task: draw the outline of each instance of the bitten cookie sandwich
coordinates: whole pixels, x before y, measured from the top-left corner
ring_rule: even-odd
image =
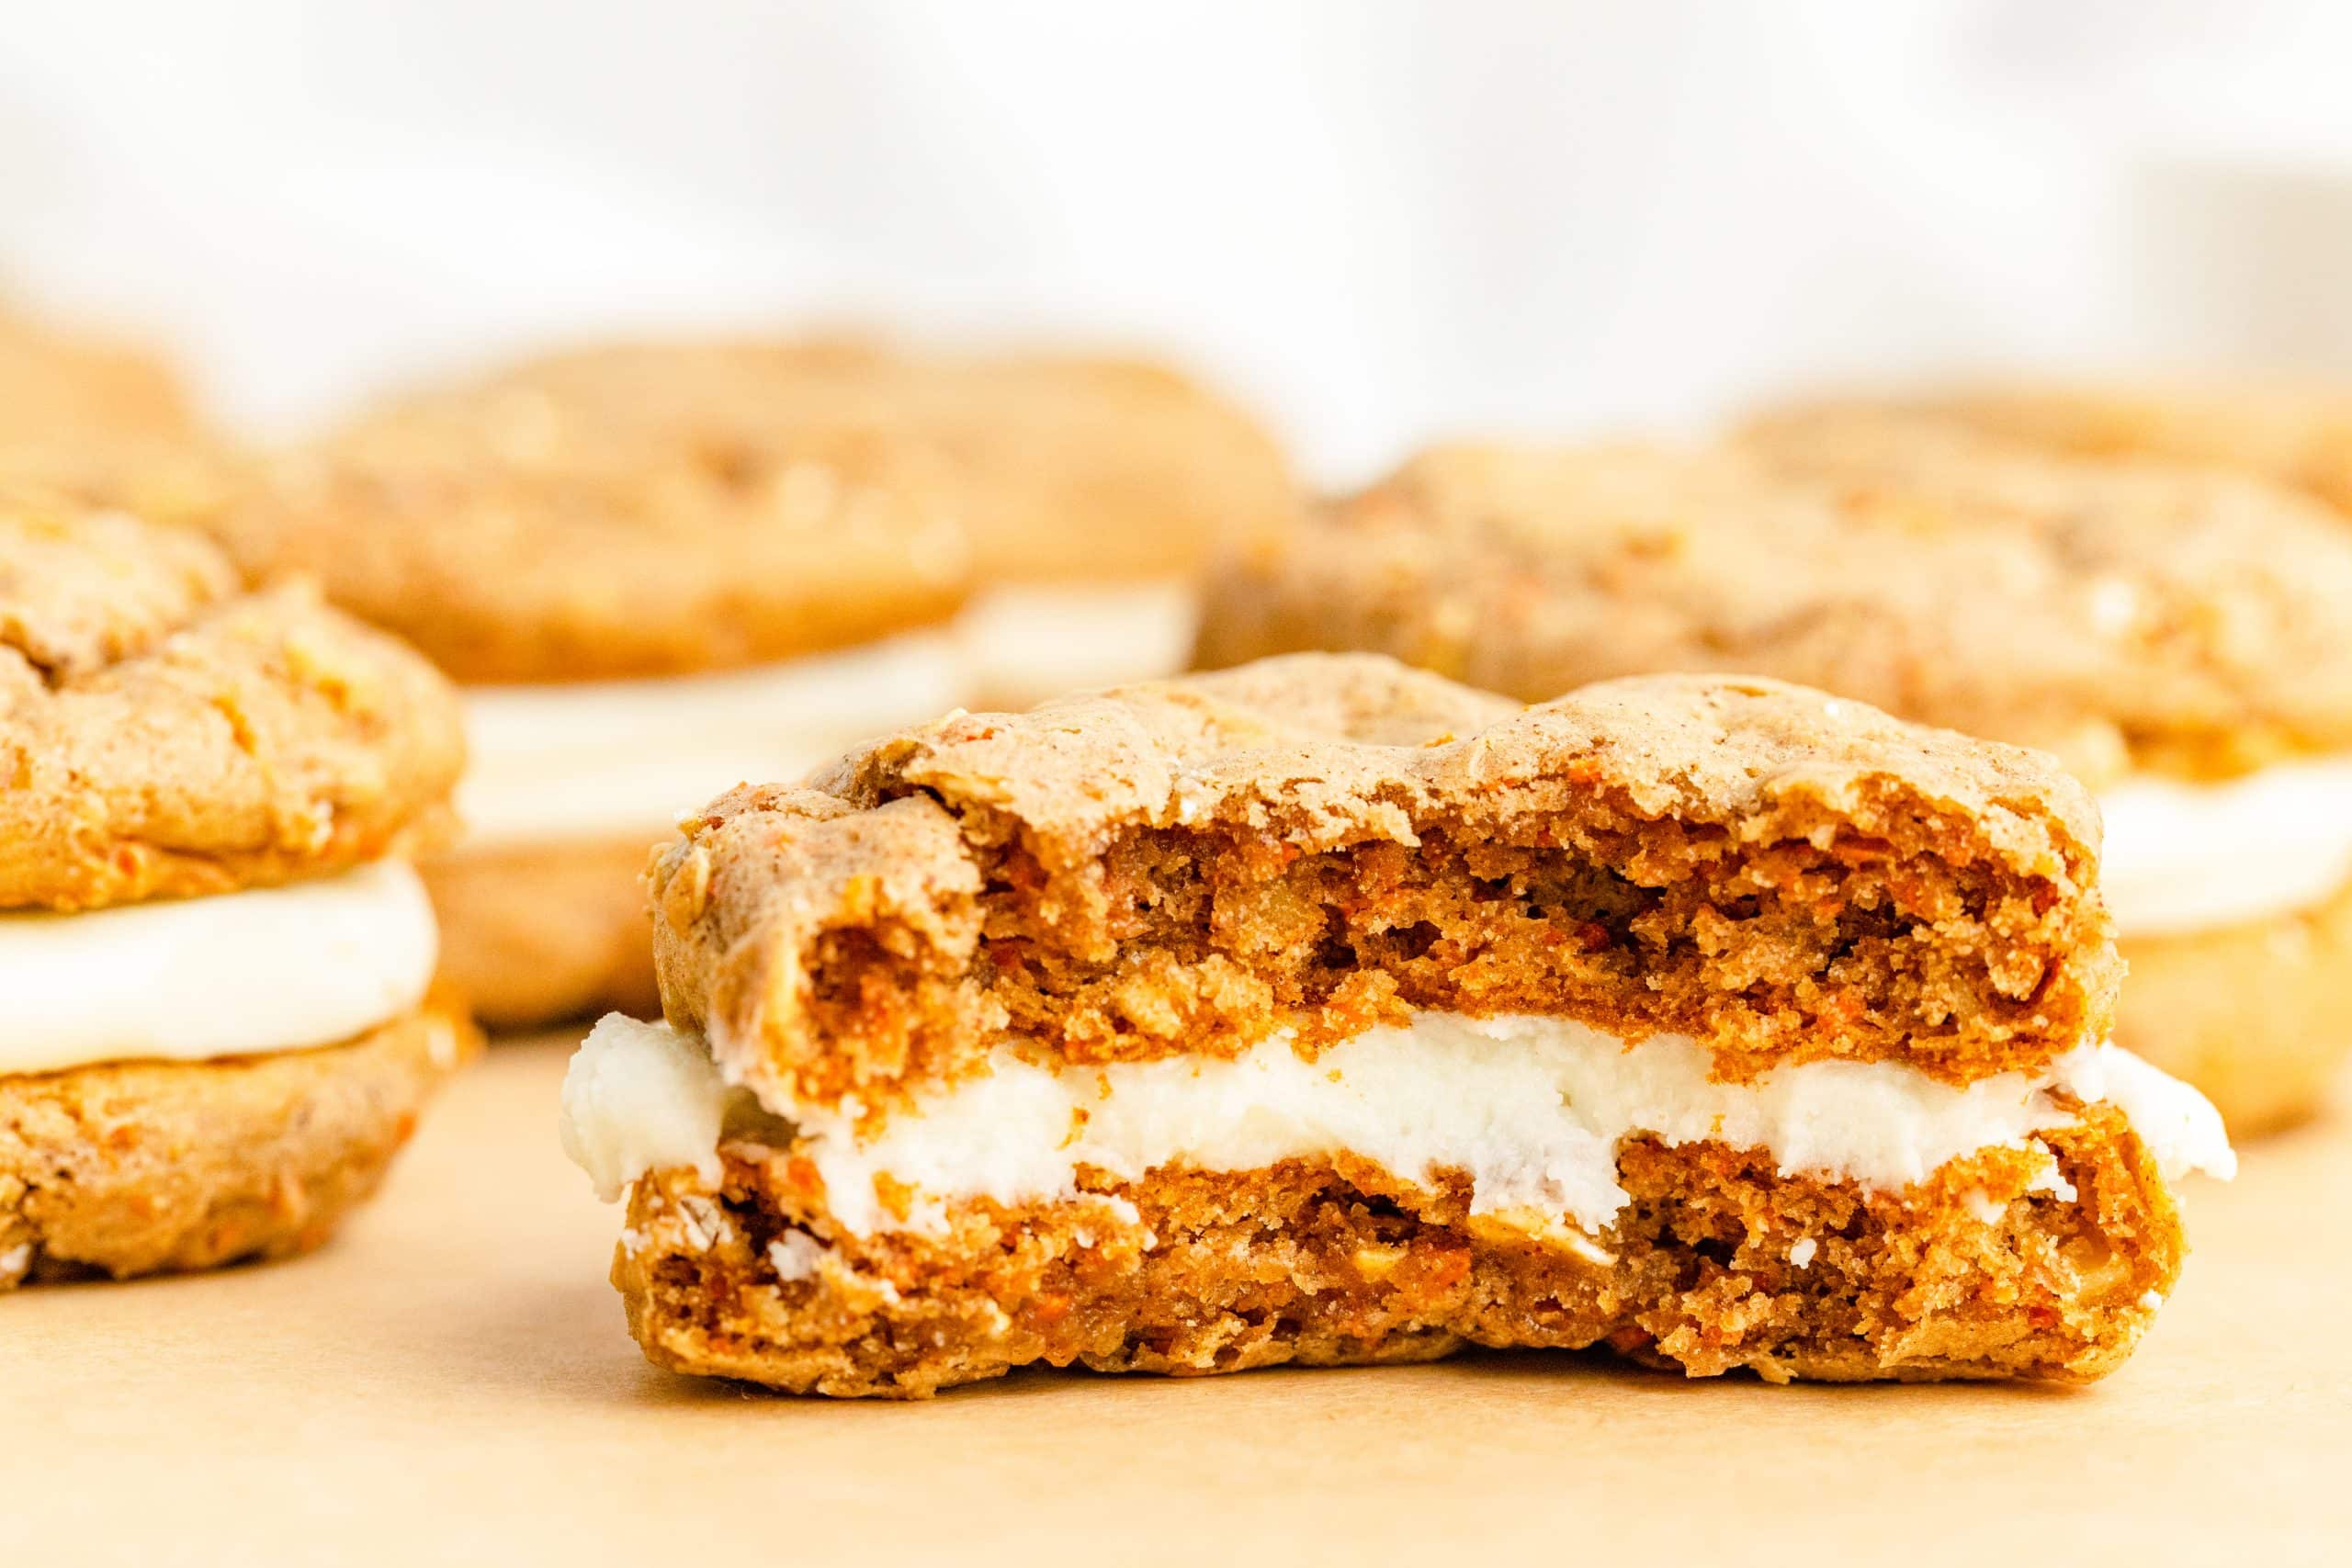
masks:
[[[868,339],[814,338],[721,344],[600,347],[547,358],[531,368],[537,382],[554,389],[662,379],[683,355],[722,367],[741,394],[786,426],[811,435],[829,429],[883,430],[923,447],[940,460],[971,544],[975,597],[956,628],[969,660],[974,705],[1021,707],[1051,695],[1173,673],[1184,667],[1198,617],[1198,577],[1220,551],[1280,530],[1296,507],[1296,491],[1277,444],[1248,413],[1172,370],[1140,361],[1067,354],[922,352]]]
[[[247,593],[221,555],[198,537],[15,487],[0,492],[0,1289],[53,1277],[147,1274],[291,1254],[317,1245],[374,1188],[430,1096],[476,1043],[463,1015],[430,991],[436,936],[425,893],[401,856],[443,829],[463,749],[454,696],[425,660],[292,586]]]
[[[526,366],[383,408],[309,448],[286,455],[213,524],[243,567],[258,576],[293,569],[318,577],[339,604],[410,639],[461,683],[473,763],[458,797],[465,838],[424,868],[443,923],[445,971],[488,1023],[526,1026],[608,1007],[650,1010],[654,1002],[640,876],[650,847],[673,832],[676,815],[737,781],[796,774],[860,739],[944,712],[967,695],[966,660],[951,622],[967,597],[967,550],[941,464],[905,437],[848,421],[807,431],[778,416],[773,372],[728,351],[684,349]]]
[[[1301,648],[1372,649],[1532,700],[1604,676],[1658,671],[1751,671],[1820,686],[1917,720],[2052,751],[2096,790],[2106,816],[2105,886],[2133,978],[2125,994],[2119,1043],[2208,1092],[2241,1134],[2308,1114],[2352,1045],[2352,535],[2307,498],[2228,475],[2154,463],[2052,458],[1940,424],[1892,416],[1815,415],[1758,429],[1743,450],[1458,447],[1435,451],[1306,525],[1282,547],[1238,561],[1213,591],[1199,658],[1212,666]]]
[[[2196,1094],[2106,1043],[2119,967],[2098,893],[2096,812],[2047,758],[1895,722],[1858,704],[1763,680],[1662,677],[1600,684],[1532,709],[1372,657],[1304,656],[1001,715],[958,716],[865,748],[801,786],[738,789],[693,820],[651,874],[666,1023],[605,1020],[576,1057],[564,1091],[568,1146],[628,1215],[613,1269],[636,1337],[657,1364],[818,1393],[920,1395],[1033,1362],[1165,1372],[1429,1359],[1458,1347],[1600,1347],[1699,1376],[1747,1367],[1767,1379],[2097,1378],[2124,1359],[2175,1280],[2183,1248],[2169,1179],[2233,1163],[2214,1113]]]

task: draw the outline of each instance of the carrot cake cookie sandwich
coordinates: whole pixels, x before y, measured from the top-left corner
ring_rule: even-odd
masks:
[[[290,586],[246,593],[230,564],[203,539],[52,493],[0,488],[0,1292],[29,1280],[195,1269],[313,1247],[374,1188],[434,1091],[479,1043],[460,1010],[430,988],[437,952],[433,911],[404,856],[445,835],[463,749],[455,695],[424,659]]]
[[[628,1201],[614,1271],[634,1334],[657,1364],[807,1393],[915,1396],[1033,1363],[1182,1373],[1437,1358],[1460,1346],[1603,1348],[1695,1375],[1748,1369],[1768,1379],[2096,1378],[2119,1365],[2153,1320],[2183,1256],[2170,1180],[2233,1159],[2203,1100],[2108,1043],[2118,974],[2089,798],[2045,757],[1894,721],[1861,705],[1759,679],[1665,677],[1605,682],[1532,708],[1373,657],[1300,656],[1004,715],[960,715],[865,747],[802,785],[739,788],[692,819],[650,875],[665,1023],[607,1019],[576,1056],[564,1093],[566,1144],[605,1192]]]

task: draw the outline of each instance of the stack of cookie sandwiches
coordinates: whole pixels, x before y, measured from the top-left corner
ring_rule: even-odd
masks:
[[[478,1043],[461,1013],[429,989],[436,955],[432,909],[404,855],[446,830],[463,748],[455,695],[425,660],[292,586],[247,593],[229,562],[203,539],[14,484],[0,491],[0,1286],[92,1272],[123,1276],[283,1255],[315,1246],[375,1185],[435,1088]]]
[[[2250,479],[2148,460],[2062,458],[1911,415],[1826,411],[1762,423],[1738,446],[1709,450],[1461,446],[1429,452],[1380,485],[1323,511],[1280,546],[1238,559],[1213,589],[1199,658],[1213,666],[1301,648],[1374,649],[1532,700],[1608,675],[1660,671],[1748,671],[1801,681],[1920,720],[2053,752],[2097,792],[2107,817],[2106,885],[2132,972],[2119,1042],[2209,1092],[2242,1134],[2308,1114],[2352,1043],[2352,533],[2307,498]]]
[[[1768,1379],[2095,1378],[2120,1364],[2174,1282],[2183,1247],[2169,1179],[2233,1163],[2211,1107],[2107,1041],[2120,967],[2098,886],[2098,817],[2087,795],[2043,756],[1897,722],[1859,704],[1760,679],[1663,677],[1603,683],[1532,709],[1375,657],[1316,655],[916,728],[854,752],[802,787],[739,788],[691,820],[651,875],[666,1023],[606,1019],[580,1051],[565,1087],[566,1144],[605,1192],[629,1199],[614,1274],[637,1338],[658,1364],[830,1394],[920,1395],[1033,1362],[1170,1372],[1431,1359],[1462,1345],[1606,1348],[1697,1375],[1748,1367]]]
[[[806,428],[778,415],[775,367],[725,348],[680,346],[534,363],[384,407],[307,448],[281,455],[212,525],[248,573],[313,573],[338,604],[409,638],[462,684],[473,764],[458,797],[466,837],[424,868],[444,926],[445,970],[487,1023],[526,1026],[609,1006],[648,1010],[654,1003],[641,876],[650,847],[673,833],[676,814],[735,781],[797,773],[858,739],[947,710],[967,693],[967,663],[951,625],[967,594],[967,552],[942,464],[899,434],[846,420]]]

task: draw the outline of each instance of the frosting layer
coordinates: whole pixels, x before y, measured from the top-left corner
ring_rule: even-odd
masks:
[[[954,636],[926,631],[779,664],[705,675],[552,685],[469,687],[464,693],[471,767],[456,797],[471,843],[499,846],[643,833],[649,843],[670,833],[674,820],[738,784],[793,779],[872,735],[935,717],[962,702],[967,690],[965,656]]]
[[[1815,1062],[1777,1070],[1744,1086],[1712,1079],[1708,1053],[1685,1036],[1659,1035],[1632,1047],[1572,1021],[1530,1016],[1476,1019],[1428,1011],[1402,1026],[1377,1025],[1306,1060],[1278,1038],[1233,1059],[1178,1058],[1049,1071],[999,1050],[989,1073],[933,1093],[862,1137],[853,1114],[770,1108],[793,1118],[837,1220],[857,1233],[935,1224],[946,1201],[980,1197],[1012,1204],[1073,1196],[1081,1166],[1132,1181],[1161,1165],[1235,1171],[1344,1152],[1411,1181],[1458,1168],[1474,1182],[1474,1210],[1543,1231],[1565,1220],[1590,1233],[1605,1228],[1627,1200],[1615,1177],[1618,1142],[1646,1134],[1672,1145],[1711,1140],[1770,1152],[1783,1171],[1900,1190],[1982,1148],[2032,1148],[2035,1134],[2075,1119],[2059,1095],[2115,1100],[2171,1177],[2199,1168],[2227,1176],[2235,1167],[2218,1117],[2199,1094],[2109,1045],[2078,1048],[2040,1078],[2004,1073],[1955,1088],[1903,1063]],[[650,1168],[706,1164],[730,1091],[697,1043],[616,1016],[600,1022],[576,1058],[565,1088],[566,1143],[608,1198]],[[876,1195],[876,1177],[886,1174],[920,1194],[914,1213],[894,1215]]]
[[[968,651],[978,702],[993,706],[1026,707],[1054,695],[1171,676],[1188,667],[1199,616],[1196,588],[1182,579],[1159,579],[1129,583],[1006,584],[983,592],[966,611],[956,626]]]
[[[0,1073],[47,1072],[106,1062],[147,1059],[192,1060],[300,1049],[339,1043],[389,1021],[419,1005],[435,970],[437,935],[429,901],[415,873],[403,862],[381,861],[334,877],[191,899],[159,901],[79,913],[19,912],[0,917]]]
[[[2324,902],[2352,879],[2352,756],[2269,766],[2239,778],[2206,784],[2148,777],[2132,778],[2100,794],[2105,827],[2100,881],[2120,936],[2157,936],[2210,930],[2293,912]]]

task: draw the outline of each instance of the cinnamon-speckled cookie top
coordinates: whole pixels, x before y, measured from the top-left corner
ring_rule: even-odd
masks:
[[[1838,416],[1760,423],[1739,446],[1704,450],[1461,446],[1437,449],[1306,524],[1282,546],[1238,558],[1213,586],[1198,658],[1210,666],[1307,647],[1375,649],[1532,700],[1611,675],[1658,671],[1755,671],[1836,691],[1915,719],[2053,750],[2095,783],[2136,766],[2225,774],[2287,753],[2352,746],[2352,539],[2323,508],[2270,486],[2174,466],[2051,458],[1928,420]]]
[[[968,548],[946,468],[936,453],[868,420],[797,421],[784,401],[791,382],[770,362],[713,346],[534,363],[387,405],[311,446],[280,455],[212,525],[240,566],[257,578],[292,570],[318,577],[336,604],[405,636],[461,681],[556,681],[690,672],[797,657],[944,620],[967,593]]]
[[[783,1102],[954,1072],[1007,1032],[1080,1061],[1242,1048],[1276,1026],[1345,1033],[1395,1005],[1566,1012],[1630,1038],[1669,1028],[1705,1039],[1732,1074],[1815,1055],[1905,1055],[1956,1077],[2032,1063],[2105,1032],[2117,971],[2096,879],[2097,816],[2084,791],[2047,757],[1895,721],[1860,704],[1763,679],[1666,676],[1606,682],[1531,708],[1371,656],[1304,655],[1209,675],[1066,699],[1021,715],[959,715],[863,748],[798,787],[743,787],[688,820],[650,874],[665,1008],[677,1023],[705,1029],[729,1074]]]
[[[463,753],[455,694],[413,651],[327,607],[299,583],[249,594],[217,549],[191,534],[89,508],[69,495],[0,486],[0,908],[77,908],[292,880],[355,865],[440,829]]]

